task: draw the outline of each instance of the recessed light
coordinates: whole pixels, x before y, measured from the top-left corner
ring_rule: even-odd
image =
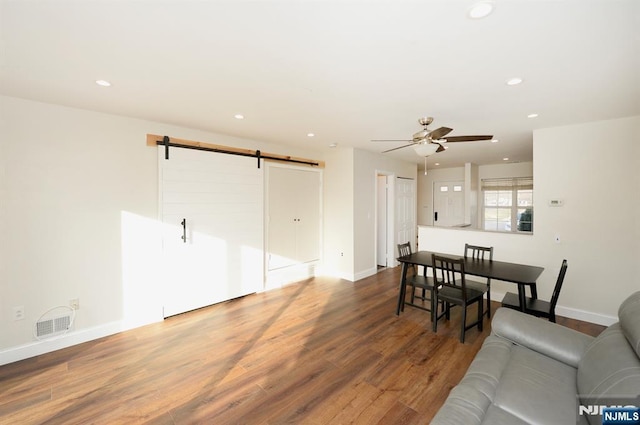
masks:
[[[500,141],[497,139],[493,139],[492,138],[491,143],[497,143]]]
[[[307,133],[307,137],[313,137],[316,135],[313,133]]]
[[[97,80],[94,82],[98,85],[105,87],[110,87],[111,85],[112,84],[108,81],[104,80]]]
[[[244,115],[240,114],[235,114],[234,117],[235,118],[239,120],[240,120],[244,119]]]
[[[443,149],[447,149],[450,147],[446,146],[442,146],[445,148]]]
[[[538,117],[538,114],[537,113],[534,113],[530,114],[526,117],[530,118],[534,118]]]
[[[476,3],[469,8],[468,12],[468,16],[472,19],[480,19],[485,17],[492,13],[494,9],[494,3],[491,1],[481,1]]]
[[[503,160],[503,161],[507,161],[510,159],[508,157],[504,157]]]
[[[514,77],[506,81],[506,84],[510,86],[518,85],[522,83],[523,81],[522,79],[518,77]]]
[[[433,165],[438,166],[441,164],[436,162],[436,163]]]
[[[331,148],[335,148],[339,145],[336,143],[332,143],[328,146]]]

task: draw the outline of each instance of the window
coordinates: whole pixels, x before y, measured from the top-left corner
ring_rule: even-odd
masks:
[[[522,232],[531,233],[533,229],[533,178],[482,179],[483,209],[483,229],[492,231],[509,232]]]

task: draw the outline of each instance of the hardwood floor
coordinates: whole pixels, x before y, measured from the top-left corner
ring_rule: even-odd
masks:
[[[449,323],[442,321],[437,334],[431,333],[428,313],[409,307],[398,318],[395,314],[399,268],[383,270],[375,276],[354,283],[328,278],[316,278],[278,290],[253,295],[170,318],[162,322],[0,367],[0,424],[133,424],[138,423],[161,424],[427,424],[450,392],[459,381],[490,330],[487,320],[482,335],[475,329],[468,331],[465,345],[458,342],[459,315],[456,308]],[[562,324],[596,336],[604,327],[561,318]]]

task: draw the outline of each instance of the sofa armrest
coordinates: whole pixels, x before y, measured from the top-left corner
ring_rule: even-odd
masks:
[[[554,323],[507,308],[499,308],[495,313],[492,323],[492,333],[513,343],[530,349],[576,368],[587,347],[594,339],[590,336]]]

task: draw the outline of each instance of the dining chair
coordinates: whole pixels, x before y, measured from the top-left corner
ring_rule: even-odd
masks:
[[[486,260],[493,261],[493,247],[486,247],[465,243],[464,259],[470,259],[475,260]],[[486,292],[486,297],[487,303],[485,312],[488,318],[491,319],[491,278],[487,278],[485,283],[474,280],[468,280],[467,283],[469,287]]]
[[[431,312],[433,310],[432,306],[433,292],[434,287],[433,282],[433,278],[426,276],[427,268],[423,268],[423,275],[418,274],[416,266],[412,264],[408,266],[412,268],[413,272],[411,276],[407,276],[405,285],[411,286],[411,301],[407,302],[404,298],[399,311],[404,311],[404,304],[427,311]],[[411,255],[412,253],[410,242],[399,244],[398,245],[399,256]],[[419,301],[422,301],[422,304],[416,303],[415,289],[422,289],[422,295],[417,297]],[[427,291],[429,294],[429,298],[427,298]],[[426,307],[425,302],[429,303]]]
[[[484,291],[467,286],[464,266],[465,258],[456,258],[441,256],[436,254],[432,254],[433,275],[435,280],[434,291],[435,299],[432,303],[432,307],[441,300],[445,305],[444,312],[439,316],[433,313],[433,331],[437,333],[437,322],[444,315],[448,321],[450,318],[450,312],[451,304],[461,306],[462,312],[460,338],[460,342],[464,344],[465,332],[476,325],[481,332],[483,328],[483,299]],[[467,307],[477,303],[478,307],[477,320],[470,325],[466,325]]]
[[[407,256],[412,254],[412,250],[410,242],[406,242],[406,243],[397,244],[399,257]],[[416,269],[415,265],[411,264],[409,267],[411,268],[414,274],[416,274]]]
[[[525,313],[539,317],[546,318],[551,322],[556,322],[555,310],[568,265],[565,258],[562,263],[560,271],[555,284],[550,302],[530,297],[525,297]],[[520,310],[520,304],[518,294],[507,292],[502,301],[502,306],[505,307]]]

